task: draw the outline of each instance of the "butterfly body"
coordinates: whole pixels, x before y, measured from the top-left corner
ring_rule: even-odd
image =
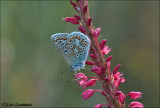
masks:
[[[89,52],[90,46],[90,41],[88,37],[82,33],[78,32],[72,32],[71,34],[65,33],[58,33],[51,36],[51,38],[54,44],[59,51],[63,56],[68,63],[69,64],[71,65],[70,70],[76,70],[74,71],[78,70],[83,69],[85,65],[85,62],[87,58]]]

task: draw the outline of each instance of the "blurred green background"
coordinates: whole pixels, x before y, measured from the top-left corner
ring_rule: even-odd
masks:
[[[106,99],[98,93],[95,93],[92,97],[85,101],[82,99],[81,94],[84,91],[71,79],[74,79],[70,73],[70,82],[66,84],[67,78],[68,80],[67,72],[72,73],[68,70],[62,74],[61,73],[68,65],[66,62],[53,45],[50,38],[53,33],[65,32],[69,33],[73,31],[78,31],[77,26],[62,21],[63,18],[77,14],[68,1],[1,1],[1,96],[1,102],[24,103],[32,103],[33,107],[92,107],[96,104],[106,103]],[[90,14],[93,20],[93,24],[97,27],[102,27],[100,34],[101,36],[100,40],[107,39],[107,44],[113,49],[107,56],[112,55],[111,67],[112,69],[118,64],[122,64],[119,70],[124,73],[124,77],[126,78],[126,82],[119,87],[126,94],[131,91],[141,91],[143,95],[142,99],[135,100],[142,102],[147,107],[159,107],[159,1],[89,1]],[[95,75],[95,74],[87,70],[80,70],[88,75]],[[88,88],[101,89],[101,84],[97,83],[96,87],[90,87]],[[126,99],[126,106],[132,101],[128,96]],[[88,68],[92,67],[86,66]]]

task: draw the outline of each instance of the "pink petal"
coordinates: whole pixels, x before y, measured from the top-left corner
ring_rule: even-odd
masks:
[[[111,51],[111,47],[109,50],[108,47],[108,46],[107,46],[103,48],[102,51],[103,54],[107,54]]]
[[[143,96],[140,95],[143,93],[139,92],[131,92],[126,96],[129,96],[133,99],[137,99]]]
[[[86,87],[95,85],[97,80],[98,79],[91,79],[84,85],[83,89]]]
[[[99,31],[100,33],[101,28],[98,28],[94,30],[93,33],[93,37],[96,38],[99,36]]]
[[[144,105],[143,104],[139,102],[134,101],[130,103],[128,107],[129,108],[131,105],[131,108],[144,108]]]
[[[115,96],[119,96],[122,92],[120,91],[116,91],[115,94]]]
[[[92,96],[94,94],[95,90],[91,89],[87,89],[89,90],[84,91],[82,94],[83,99],[86,100]]]
[[[95,108],[102,108],[103,104],[98,104],[93,107]]]
[[[123,103],[124,103],[125,96],[122,92],[118,97],[119,100]]]

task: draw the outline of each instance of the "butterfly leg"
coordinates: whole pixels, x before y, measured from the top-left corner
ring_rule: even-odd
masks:
[[[91,69],[85,68],[83,67],[82,69],[90,70]]]
[[[75,74],[77,74],[76,69],[75,70]]]

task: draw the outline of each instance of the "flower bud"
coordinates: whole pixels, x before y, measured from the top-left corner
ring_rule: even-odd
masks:
[[[116,73],[121,65],[122,64],[118,64],[113,70],[113,75]]]
[[[88,61],[84,62],[88,65],[94,65],[94,62]]]
[[[87,23],[88,26],[90,26],[92,21],[92,18],[88,18]]]
[[[66,21],[64,22],[69,22],[73,24],[79,24],[79,22],[76,18],[72,17],[67,17],[62,19]]]
[[[71,0],[70,0],[70,4],[74,6],[72,7],[76,7],[78,5],[75,3]]]
[[[100,43],[99,45],[101,49],[103,49],[107,41],[106,39],[103,39]]]
[[[81,20],[80,16],[76,15],[73,16],[78,20]]]
[[[107,56],[107,62],[111,61],[112,57],[113,56],[109,56],[108,58]]]
[[[85,5],[85,7],[83,9],[84,14],[88,13],[87,12],[88,5]]]
[[[89,54],[89,55],[92,59],[96,59],[96,56],[93,54]]]
[[[86,30],[81,26],[77,28],[83,33],[86,34]]]
[[[102,74],[102,69],[100,67],[94,66],[93,67],[91,70],[93,72],[97,73],[98,74]]]

